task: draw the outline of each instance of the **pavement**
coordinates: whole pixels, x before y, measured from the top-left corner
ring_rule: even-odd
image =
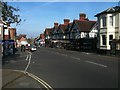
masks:
[[[41,85],[43,84],[41,84],[37,81],[35,80],[26,73],[18,71],[6,69],[5,68],[2,72],[3,77],[2,80],[3,78],[2,83],[2,90],[4,90],[4,88],[42,88],[40,89],[45,88]]]
[[[10,62],[11,61],[20,60],[18,59],[23,59],[23,57],[24,57],[29,53],[27,51],[23,52],[21,52],[20,48],[17,48],[17,50],[15,54],[6,56],[2,56],[2,65],[3,65]]]
[[[40,80],[36,79],[36,77],[27,72],[18,70],[6,69],[2,69],[2,90],[4,90],[6,88],[41,88],[39,89],[45,88],[40,82]],[[23,59],[24,56],[28,55],[28,51],[22,52],[21,53],[20,48],[18,48],[18,50],[15,54],[10,56],[2,57],[2,65],[8,64],[12,61]]]

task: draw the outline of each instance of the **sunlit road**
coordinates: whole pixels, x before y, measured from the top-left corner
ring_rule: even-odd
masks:
[[[58,49],[46,48],[40,48],[36,50],[38,51],[33,52],[31,56],[31,62],[30,60],[29,65],[27,68],[27,72],[31,73],[39,77],[45,81],[54,88],[118,88],[118,64],[120,60],[118,60],[118,57],[101,56],[99,55],[88,53],[72,51],[62,50]],[[27,65],[27,61],[23,59],[24,60],[19,60],[15,62],[4,65],[3,68],[8,68],[13,69],[24,70],[25,65]]]

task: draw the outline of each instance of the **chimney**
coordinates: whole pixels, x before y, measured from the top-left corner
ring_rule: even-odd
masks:
[[[79,19],[82,20],[86,20],[86,14],[84,13],[80,13],[79,15]]]
[[[64,24],[67,25],[69,24],[70,20],[68,19],[64,19]]]
[[[56,22],[54,22],[54,27],[57,27],[58,25],[58,23]]]

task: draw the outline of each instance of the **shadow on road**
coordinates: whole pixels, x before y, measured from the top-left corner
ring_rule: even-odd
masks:
[[[9,61],[14,60],[14,61],[18,60],[18,59],[20,56],[20,54],[13,54],[15,55],[3,56],[2,59],[2,65],[9,63]]]

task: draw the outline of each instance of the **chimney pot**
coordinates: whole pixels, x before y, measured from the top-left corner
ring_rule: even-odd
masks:
[[[86,14],[84,13],[80,13],[79,16],[80,20],[85,20],[86,18]]]
[[[55,27],[59,25],[58,24],[56,21],[54,24]]]
[[[64,19],[64,24],[67,25],[69,24],[70,20],[71,19]]]

